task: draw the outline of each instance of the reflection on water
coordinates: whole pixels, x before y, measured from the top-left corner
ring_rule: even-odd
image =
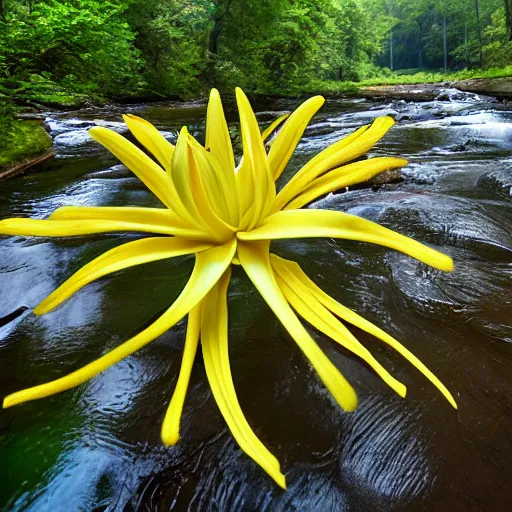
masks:
[[[139,352],[80,387],[57,396],[1,412],[0,506],[7,510],[54,511],[85,510],[309,510],[314,511],[435,510],[507,510],[512,458],[511,390],[512,310],[510,298],[512,266],[512,111],[504,104],[486,102],[475,96],[443,102],[373,104],[364,100],[329,100],[307,132],[280,184],[312,155],[355,128],[382,114],[392,115],[400,122],[372,151],[372,155],[405,155],[410,161],[401,184],[374,190],[357,190],[325,197],[312,206],[345,211],[374,220],[449,253],[457,264],[453,274],[443,274],[398,253],[359,243],[340,240],[302,240],[273,244],[277,253],[299,260],[305,271],[331,295],[393,334],[435,371],[457,398],[460,411],[454,412],[422,375],[377,340],[353,328],[355,334],[395,376],[409,386],[406,400],[399,399],[361,362],[318,333],[312,335],[357,389],[361,403],[355,414],[342,413],[239,267],[235,269],[230,287],[230,349],[235,385],[249,422],[281,462],[290,488],[284,494],[237,446],[226,427],[209,391],[201,358],[196,361],[182,421],[182,438],[176,447],[164,448],[159,441],[160,425],[176,381],[184,338],[183,322]],[[190,257],[128,269],[87,287],[56,311],[39,318],[30,309],[84,263],[130,237],[103,236],[50,240],[12,238],[0,240],[0,374],[2,395],[64,375],[113,348],[142,329],[178,296],[193,265]],[[0,218],[11,216],[43,217],[62,205],[158,205],[142,184],[101,147],[90,141],[85,130],[98,123],[125,133],[118,107],[49,116],[58,157],[39,172],[0,183]],[[203,138],[205,105],[160,105],[128,107],[156,124],[171,141],[184,122],[199,139]],[[259,121],[266,123],[297,104],[288,99],[257,104]],[[227,117],[237,118],[231,102]]]

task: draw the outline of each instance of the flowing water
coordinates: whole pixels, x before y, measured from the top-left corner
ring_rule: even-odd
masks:
[[[237,393],[251,426],[281,462],[289,487],[283,493],[252,460],[243,454],[228,431],[209,390],[200,354],[196,360],[181,424],[182,438],[175,447],[165,448],[159,440],[160,426],[180,368],[185,326],[183,322],[140,351],[77,389],[0,412],[0,508],[37,512],[121,510],[260,511],[511,511],[512,441],[512,284],[512,106],[469,95],[427,103],[373,103],[361,99],[328,101],[306,133],[286,173],[287,177],[314,153],[378,115],[392,114],[399,122],[372,151],[370,155],[401,155],[409,159],[402,183],[329,195],[312,206],[353,213],[380,223],[452,255],[457,269],[450,275],[436,271],[400,253],[367,244],[330,239],[289,241],[273,245],[276,252],[299,261],[305,271],[326,291],[400,340],[437,374],[456,397],[460,409],[456,412],[418,371],[376,339],[356,329],[351,330],[394,375],[409,387],[406,400],[392,393],[367,366],[315,331],[311,334],[357,390],[361,403],[355,413],[345,413],[334,403],[298,349],[239,268],[235,268],[229,294],[231,364]],[[142,330],[178,296],[193,266],[193,257],[153,263],[122,271],[86,287],[56,311],[38,318],[31,309],[84,263],[133,236],[97,235],[72,239],[0,238],[0,379],[2,395],[60,377],[84,365]],[[138,180],[86,134],[90,126],[101,124],[125,133],[120,114],[128,110],[153,121],[172,141],[183,123],[200,139],[204,136],[205,105],[160,104],[48,115],[58,157],[36,172],[0,183],[0,219],[15,216],[43,217],[63,205],[159,205]],[[298,105],[293,100],[256,103],[262,124]],[[227,117],[237,120],[233,104]]]

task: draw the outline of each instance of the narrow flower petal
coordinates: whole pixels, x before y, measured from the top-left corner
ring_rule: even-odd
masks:
[[[236,182],[233,168],[224,168],[213,154],[209,152],[202,146],[191,136],[189,136],[189,143],[194,163],[206,197],[202,199],[196,197],[196,201],[208,201],[214,211],[214,214],[232,227],[239,225],[239,206]],[[206,215],[210,218],[214,215],[210,212],[204,212],[202,216]]]
[[[268,127],[264,129],[261,135],[262,140],[268,144],[272,144],[274,142],[272,141],[267,142],[267,140],[272,134],[282,123],[284,121],[288,118],[290,114],[287,113],[279,117],[272,122]]]
[[[152,153],[170,176],[172,158],[174,151],[174,146],[149,122],[135,115],[127,114],[122,117],[134,136],[146,149]]]
[[[213,239],[223,242],[233,235],[234,229],[221,219],[213,209],[202,179],[193,155],[188,132],[184,126],[180,133],[174,155],[172,167],[172,177],[177,191],[180,196],[188,218],[203,230],[207,231]]]
[[[385,157],[379,157],[359,162],[355,162],[328,172],[324,175],[316,179],[300,194],[284,207],[285,210],[292,209],[298,209],[320,197],[330,192],[359,183],[367,181],[376,175],[386,170],[399,168],[408,164],[407,160],[397,158]]]
[[[141,223],[104,220],[97,219],[93,224],[90,220],[45,220],[33,219],[13,218],[0,221],[0,235],[21,236],[59,237],[78,236],[93,234],[115,232],[139,232],[165,234],[174,234],[175,230],[170,226]]]
[[[288,279],[292,273],[298,281],[308,288],[315,298],[336,315],[346,321],[365,331],[386,343],[398,352],[422,373],[445,397],[454,408],[458,407],[452,395],[442,383],[423,363],[406,348],[395,339],[373,324],[348,308],[342,305],[327,294],[308,277],[296,262],[277,257],[273,254],[273,264],[278,258],[282,269],[283,265],[289,270]],[[292,286],[297,286],[297,281],[293,280]]]
[[[271,254],[271,262],[276,274],[277,281],[285,297],[298,314],[319,330],[342,346],[362,359],[401,397],[405,397],[406,393],[405,385],[393,377],[389,373],[352,334],[325,306],[321,304],[305,285],[288,271],[286,267],[280,264],[279,258]]]
[[[241,89],[237,87],[236,96],[239,113],[244,155],[244,162],[237,175],[237,183],[239,188],[247,186],[248,179],[243,175],[249,172],[253,195],[251,208],[252,214],[245,229],[250,229],[256,225],[263,216],[267,215],[275,199],[275,185],[270,170],[267,155],[263,143],[260,130],[253,111],[247,98]]]
[[[212,244],[174,237],[158,237],[133,241],[114,248],[101,255],[83,267],[60,286],[38,305],[34,310],[35,315],[42,315],[54,309],[76,292],[88,284],[100,278],[123,269],[149,262],[200,252],[211,248]]]
[[[234,174],[235,163],[230,134],[226,120],[220,96],[217,89],[211,89],[207,111],[205,147],[218,161],[222,170],[228,173]]]
[[[353,411],[357,405],[357,396],[351,386],[313,340],[292,310],[282,293],[274,277],[269,258],[269,241],[256,243],[239,242],[237,254],[242,265],[251,280],[260,293],[309,360],[330,392],[343,409]]]
[[[412,239],[363,218],[342,212],[323,210],[289,210],[276,213],[266,218],[259,227],[249,232],[238,232],[237,237],[241,240],[266,240],[288,238],[303,238],[326,237],[338,238],[368,242],[398,250],[435,268],[446,271],[453,271],[453,261],[449,256],[424,245]]]
[[[355,159],[369,151],[387,132],[394,125],[394,120],[390,117],[379,117],[369,126],[363,126],[355,132],[327,148],[310,160],[300,169],[280,192],[277,196],[273,211],[277,211],[281,209],[296,196],[303,192],[304,188],[308,187],[312,181],[329,170]]]
[[[320,96],[316,96],[309,99],[303,103],[290,115],[277,135],[271,147],[268,157],[269,164],[274,180],[277,180],[286,166],[305,130],[310,120],[324,103],[324,98]]]
[[[155,228],[150,232],[170,235],[174,235],[197,240],[203,240],[208,239],[208,233],[196,228],[190,223],[185,221],[168,209],[164,208],[115,207],[88,207],[67,206],[56,209],[50,216],[48,220],[86,220],[115,221],[125,223],[151,225]]]
[[[169,208],[175,210],[179,199],[173,189],[172,184],[168,177],[160,166],[154,162],[151,158],[121,135],[109,129],[102,127],[93,127],[88,132],[91,137],[101,144],[112,153],[129,169],[136,174],[157,197]]]
[[[181,294],[167,311],[145,330],[93,362],[68,375],[48,383],[30,388],[11,394],[4,399],[3,407],[7,408],[25,402],[49,396],[70,389],[83,383],[141,348],[168,330],[186,315],[194,306],[200,302],[220,278],[230,263],[235,253],[236,245],[234,241],[197,254],[194,269],[188,282]]]
[[[202,229],[209,232],[210,228],[206,220],[201,217],[197,208],[194,198],[192,187],[190,181],[190,174],[191,158],[188,140],[188,131],[186,127],[182,127],[178,139],[173,158],[171,175],[174,185],[182,203],[184,210],[182,215],[198,226]]]
[[[173,445],[177,443],[179,439],[179,431],[181,416],[188,387],[199,340],[201,313],[201,304],[199,303],[189,312],[188,316],[187,331],[181,367],[177,383],[162,425],[161,434],[162,441],[166,445]]]
[[[202,308],[201,339],[205,368],[212,392],[221,412],[233,435],[241,448],[263,468],[281,487],[285,489],[285,477],[280,471],[280,466],[277,460],[260,441],[250,427],[239,405],[231,375],[228,348],[227,299],[226,295],[230,277],[230,271],[227,271],[223,277],[206,297]]]

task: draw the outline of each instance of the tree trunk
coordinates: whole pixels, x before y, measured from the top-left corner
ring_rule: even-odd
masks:
[[[221,33],[223,22],[229,11],[231,0],[226,0],[225,2],[219,1],[215,2],[215,13],[213,17],[213,27],[210,33],[209,42],[209,48],[210,53],[214,54],[218,54],[218,43],[219,37]]]
[[[507,41],[512,41],[512,0],[504,0],[505,12],[506,25],[507,33]]]
[[[390,68],[392,72],[394,68],[393,59],[393,34],[391,30],[390,37]]]
[[[214,26],[211,32],[210,31],[209,45],[209,49],[210,53],[215,54],[219,53],[218,52],[218,40],[221,30],[221,25],[222,19],[216,18],[215,18],[214,22]]]
[[[475,12],[477,24],[477,30],[479,46],[479,64],[481,68],[483,65],[482,44],[481,28],[480,23],[479,4],[479,0],[474,0],[475,6]]]
[[[464,27],[464,55],[465,67],[468,68],[469,66],[469,57],[467,44],[468,42],[467,33],[468,35],[467,28],[467,22],[465,22]]]
[[[422,65],[423,61],[423,48],[422,44],[423,38],[423,22],[419,22],[419,35],[418,42],[419,40],[418,60],[418,68],[420,69],[424,66]]]
[[[444,68],[445,74],[447,71],[447,46],[446,25],[446,16],[444,13],[443,18],[443,50],[444,64]]]

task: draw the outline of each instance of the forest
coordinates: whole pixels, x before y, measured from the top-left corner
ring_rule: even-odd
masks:
[[[466,70],[506,74],[503,68],[512,63],[512,0],[107,0],[0,0],[0,100],[5,110],[9,104],[73,104],[87,99],[174,98],[189,99],[200,97],[207,88],[214,85],[222,90],[238,85],[253,93],[293,94],[320,91],[329,83],[332,87],[367,80],[385,82],[398,75],[407,80],[418,71],[455,72]]]

